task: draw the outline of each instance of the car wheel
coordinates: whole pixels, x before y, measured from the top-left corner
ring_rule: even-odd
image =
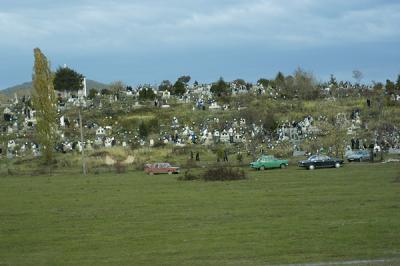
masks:
[[[314,170],[315,168],[315,166],[313,165],[311,165],[307,168],[310,170]]]
[[[263,166],[259,168],[261,169],[259,170],[264,171],[265,169],[265,167]]]
[[[285,164],[281,164],[280,167],[282,169],[286,168],[286,165]]]
[[[339,163],[335,163],[335,168],[340,168],[341,166],[341,164]]]

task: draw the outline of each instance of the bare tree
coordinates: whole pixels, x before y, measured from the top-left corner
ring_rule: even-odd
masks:
[[[363,78],[364,77],[362,72],[359,70],[353,70],[353,77],[359,85],[360,83]]]

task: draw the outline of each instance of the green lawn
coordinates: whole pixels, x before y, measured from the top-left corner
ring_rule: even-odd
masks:
[[[60,174],[50,177],[0,177],[0,265],[262,265],[296,263],[342,261],[362,259],[400,258],[400,164],[388,164],[348,164],[341,169],[302,170],[294,166],[284,170],[271,170],[262,172],[250,171],[248,180],[229,182],[176,181],[176,176],[163,175],[147,176],[140,172],[132,172],[121,175],[105,174],[86,177]]]

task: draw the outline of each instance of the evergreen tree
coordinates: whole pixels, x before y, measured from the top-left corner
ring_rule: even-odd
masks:
[[[173,86],[172,94],[177,95],[181,95],[185,94],[186,90],[186,86],[185,83],[184,83],[178,79]]]
[[[139,100],[151,100],[155,99],[156,96],[154,92],[151,88],[143,87],[145,88],[142,88],[139,92]]]
[[[139,136],[144,139],[149,135],[149,129],[147,124],[143,121],[141,121],[141,123],[139,125]]]
[[[268,88],[270,84],[270,80],[263,78],[261,78],[256,82],[261,85],[265,88]]]
[[[275,84],[278,90],[279,89],[283,89],[285,85],[285,77],[282,72],[278,72],[275,78]]]
[[[395,83],[388,79],[386,81],[385,89],[387,94],[390,95],[395,93],[396,86]]]
[[[239,78],[239,79],[234,80],[233,83],[238,86],[246,86],[246,84],[245,80]]]
[[[74,70],[67,67],[59,67],[56,72],[55,75],[54,82],[54,86],[55,90],[60,91],[67,91],[76,92],[83,89],[83,82],[84,76],[75,71]]]
[[[165,91],[167,90],[171,91],[172,85],[170,81],[168,80],[163,80],[159,86],[158,89],[161,91]]]
[[[399,90],[400,90],[400,73],[397,78],[396,85],[396,89]]]
[[[210,90],[213,94],[220,96],[224,94],[227,94],[229,89],[229,84],[224,81],[222,77],[217,81],[217,82],[213,84]]]
[[[336,78],[332,73],[330,76],[329,86],[330,85],[334,86],[332,87],[337,87],[338,85]]]
[[[53,85],[53,78],[48,61],[44,54],[40,50],[39,48],[34,48],[34,54],[35,62],[34,62],[33,85],[33,90],[32,94],[33,100],[33,105],[36,110],[37,119],[36,136],[37,141],[41,144],[44,157],[47,164],[51,163],[53,159],[53,150],[56,140],[56,128],[57,126],[56,121],[57,117],[56,106],[56,97]]]
[[[191,79],[192,78],[188,75],[184,75],[184,76],[179,77],[177,81],[187,84]]]

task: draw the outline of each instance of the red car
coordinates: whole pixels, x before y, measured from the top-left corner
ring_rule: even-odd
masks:
[[[172,165],[169,163],[155,163],[153,164],[146,164],[144,170],[147,173],[151,175],[155,174],[164,173],[171,174],[175,174],[179,173],[179,167],[170,166]]]

